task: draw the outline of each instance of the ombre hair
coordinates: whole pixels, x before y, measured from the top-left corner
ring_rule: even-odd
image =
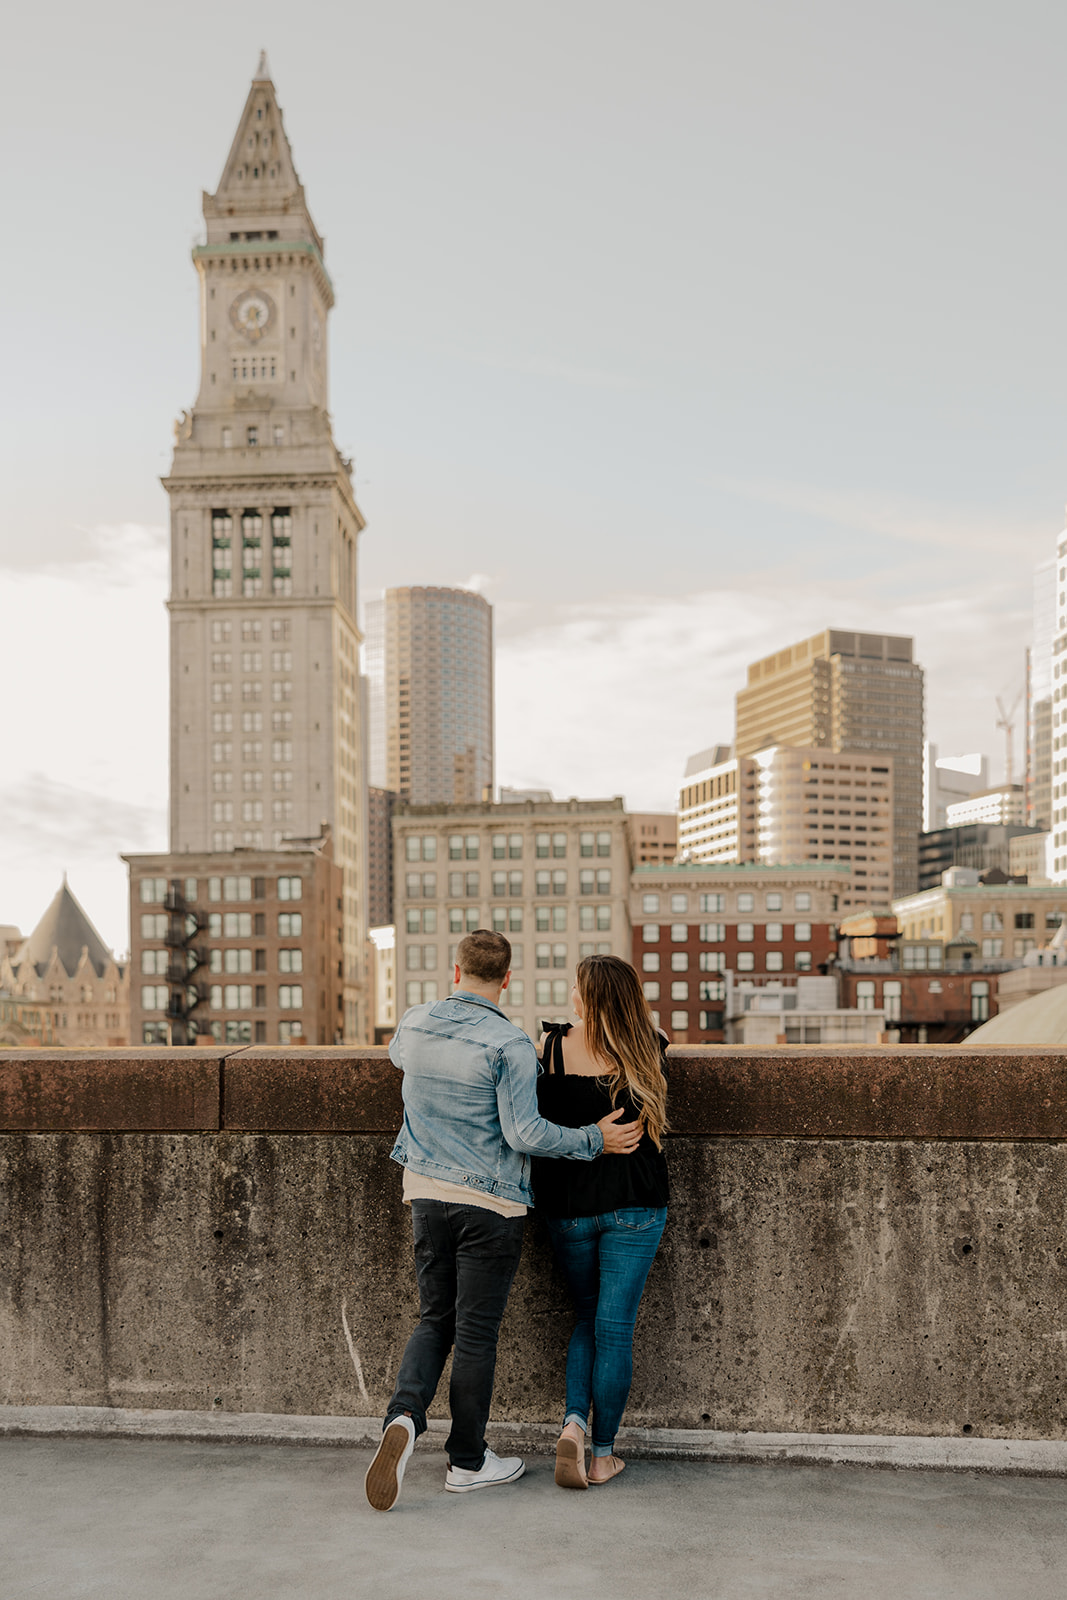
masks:
[[[608,1078],[614,1104],[623,1088],[637,1108],[644,1125],[657,1147],[662,1149],[662,1137],[668,1126],[666,1115],[666,1082],[661,1067],[660,1040],[634,967],[617,957],[599,954],[582,959],[576,970],[576,985],[583,1009],[585,1044],[591,1057],[612,1064]]]

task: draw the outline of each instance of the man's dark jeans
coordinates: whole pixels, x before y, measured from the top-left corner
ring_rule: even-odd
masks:
[[[420,1320],[407,1345],[385,1421],[409,1411],[418,1435],[426,1430],[426,1412],[433,1399],[450,1350],[454,1349],[449,1395],[452,1428],[445,1446],[452,1465],[475,1471],[483,1465],[486,1446],[484,1432],[491,1404],[499,1328],[521,1253],[524,1217],[507,1218],[485,1208],[418,1198],[411,1203],[416,1269],[420,1300]]]

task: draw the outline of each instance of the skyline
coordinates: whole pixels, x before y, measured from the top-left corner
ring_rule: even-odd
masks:
[[[928,680],[928,734],[945,752],[981,748],[1001,770],[994,700],[1021,685],[1033,565],[1054,552],[1067,473],[1057,355],[1062,331],[1056,62],[1067,22],[1027,4],[1002,23],[949,4],[932,20],[915,5],[873,20],[821,3],[799,19],[780,3],[736,15],[668,4],[654,22],[636,7],[549,6],[535,27],[486,6],[462,5],[443,18],[423,2],[356,23],[334,7],[313,4],[297,28],[274,3],[261,10],[260,39],[199,3],[163,58],[150,21],[121,3],[92,18],[20,17],[21,54],[3,113],[21,137],[14,203],[36,243],[14,261],[7,419],[9,512],[0,541],[0,598],[11,659],[29,664],[4,763],[1,915],[31,926],[53,896],[63,869],[110,943],[120,944],[94,883],[118,850],[156,847],[166,789],[166,659],[162,536],[169,425],[195,393],[196,281],[188,256],[200,189],[216,185],[259,48],[265,45],[339,299],[332,327],[333,412],[369,525],[360,550],[363,595],[405,583],[476,584],[494,604],[498,636],[497,781],[596,797],[621,792],[635,809],[670,809],[687,754],[732,735],[732,698],[746,662],[826,626],[911,633]],[[328,22],[340,45],[324,60],[308,21]],[[96,43],[101,20],[127,47],[105,55]],[[341,92],[358,56],[360,95]]]

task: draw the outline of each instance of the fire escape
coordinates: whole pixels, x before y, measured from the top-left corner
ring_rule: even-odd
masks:
[[[188,906],[181,888],[181,880],[172,880],[163,903],[169,918],[165,942],[170,952],[166,974],[169,990],[167,1013],[171,1044],[177,1046],[195,1044],[202,1029],[195,1013],[200,1007],[206,1007],[209,997],[207,950],[195,942],[207,925],[207,915]]]

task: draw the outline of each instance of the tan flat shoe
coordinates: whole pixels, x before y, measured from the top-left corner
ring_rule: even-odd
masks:
[[[557,1441],[555,1467],[555,1484],[563,1488],[585,1490],[588,1486],[589,1481],[587,1477],[584,1462],[584,1451],[573,1437],[563,1434]]]
[[[612,1464],[612,1470],[608,1477],[601,1479],[589,1477],[587,1481],[590,1487],[600,1487],[611,1481],[625,1470],[626,1463],[620,1458],[613,1455],[607,1458]]]

